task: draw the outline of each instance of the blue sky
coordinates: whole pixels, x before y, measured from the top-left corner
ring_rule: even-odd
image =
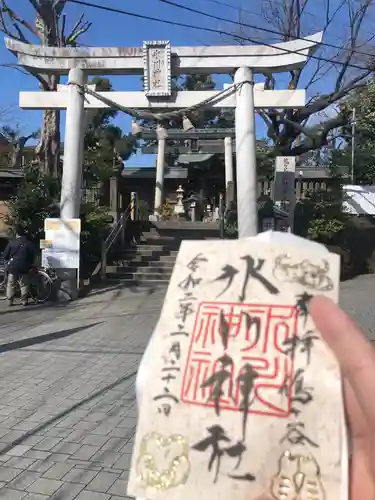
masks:
[[[197,31],[129,17],[124,15],[116,14],[74,4],[68,4],[65,10],[70,27],[83,11],[87,21],[92,22],[92,28],[79,40],[83,44],[98,46],[141,46],[144,40],[171,40],[172,46],[185,45],[197,45],[208,44],[212,45],[228,43],[228,39],[223,38],[219,35]],[[38,81],[32,77],[22,74],[16,70],[2,67],[0,71],[2,91],[0,95],[0,110],[12,104],[16,105],[11,125],[18,123],[22,131],[27,133],[40,128],[42,113],[37,111],[22,111],[17,108],[19,90],[38,90]],[[226,23],[222,23],[163,4],[157,0],[139,0],[131,3],[126,0],[91,0],[91,2],[115,8],[120,8],[141,14],[212,28],[230,31],[235,27]],[[214,13],[227,19],[237,20],[238,12],[234,9],[218,6],[207,0],[185,0],[185,4],[193,8]],[[110,78],[116,90],[141,90],[140,78],[125,76]],[[11,5],[14,10],[32,23],[34,16],[33,11],[30,7],[28,0],[11,0]],[[138,154],[129,160],[128,165],[149,165],[154,163],[154,157]],[[262,22],[259,14],[250,2],[243,2],[247,9],[254,11],[254,14],[246,14],[246,23],[253,23]],[[15,63],[15,57],[7,52],[2,41],[0,45],[0,64]],[[120,114],[116,121],[125,131],[129,130],[131,119],[124,114]],[[214,78],[219,88],[230,78],[219,76]],[[225,0],[233,6],[241,6],[241,0]],[[258,136],[264,136],[264,128],[258,120]],[[64,126],[64,112],[62,118],[62,133]]]

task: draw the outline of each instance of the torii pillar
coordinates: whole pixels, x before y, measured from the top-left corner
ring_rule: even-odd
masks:
[[[236,134],[237,196],[237,211],[241,216],[238,215],[238,229],[239,237],[255,236],[258,231],[257,192],[256,147],[255,113],[254,100],[254,87],[253,72],[250,68],[244,67],[238,69],[235,74],[234,83],[238,86],[236,92],[235,129]]]
[[[77,129],[81,128],[85,122],[85,93],[80,86],[83,86],[86,82],[86,78],[84,72],[78,68],[74,68],[69,72],[68,87],[68,103],[66,116],[64,150],[64,164],[61,189],[60,216],[64,220],[79,218],[80,214],[80,206],[82,178],[84,133],[77,133]]]

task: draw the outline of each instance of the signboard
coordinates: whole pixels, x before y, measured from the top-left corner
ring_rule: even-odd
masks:
[[[169,41],[153,41],[151,42],[144,42],[143,46],[144,78],[144,90],[147,97],[152,97],[171,96],[171,47]]]
[[[56,269],[79,269],[81,219],[69,219],[65,220],[49,218],[45,220],[44,227],[46,239],[40,242],[42,250],[42,266],[52,267]]]
[[[40,249],[43,249],[52,248],[53,244],[54,243],[50,240],[40,240]]]
[[[295,187],[296,157],[276,157],[275,168],[274,189],[273,196],[275,204],[290,214],[289,223],[290,227],[293,227],[293,217],[296,200]]]
[[[285,157],[287,156],[282,157],[278,156],[280,157],[276,157],[275,168],[276,166],[276,172],[290,172],[295,173],[296,169],[296,157]]]

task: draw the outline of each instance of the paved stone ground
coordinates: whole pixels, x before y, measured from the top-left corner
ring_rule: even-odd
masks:
[[[368,335],[371,340],[375,342],[375,275],[364,275],[356,278],[356,279],[345,282],[341,284],[340,297],[340,303],[343,308],[363,329]]]
[[[99,292],[69,306],[3,310],[0,315],[0,497],[9,500],[119,500],[126,496],[126,487],[136,420],[134,385],[138,364],[158,316],[165,291],[127,291],[116,288]]]
[[[158,317],[165,290],[122,290],[119,286],[100,291],[71,305],[8,310],[0,304],[0,500],[120,500],[125,498],[136,419],[134,385],[137,368],[146,344]],[[375,276],[364,276],[342,285],[341,304],[368,331],[371,338],[375,341],[375,309],[372,304],[375,293]]]

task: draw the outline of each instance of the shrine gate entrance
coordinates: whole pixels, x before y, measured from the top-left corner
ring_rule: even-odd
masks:
[[[54,92],[20,92],[20,107],[27,109],[67,109],[61,202],[61,219],[75,218],[79,215],[85,116],[85,109],[112,107],[146,110],[155,114],[163,110],[187,110],[198,105],[235,108],[235,138],[239,237],[253,236],[257,231],[256,188],[255,125],[254,108],[297,108],[305,105],[305,90],[264,90],[264,84],[254,84],[254,74],[283,72],[302,67],[322,39],[322,32],[310,37],[268,46],[221,46],[199,47],[172,47],[168,41],[145,42],[143,47],[115,48],[62,48],[34,46],[6,38],[6,47],[18,56],[18,64],[36,72],[69,75],[68,90],[62,86]],[[173,92],[171,86],[171,76],[193,73],[231,74],[235,70],[234,83],[222,91],[189,91]],[[96,92],[86,87],[87,77],[94,74],[144,75],[144,92]],[[164,162],[167,131],[159,133],[155,196],[155,211],[161,206],[163,195]],[[230,151],[229,140],[226,151]]]

